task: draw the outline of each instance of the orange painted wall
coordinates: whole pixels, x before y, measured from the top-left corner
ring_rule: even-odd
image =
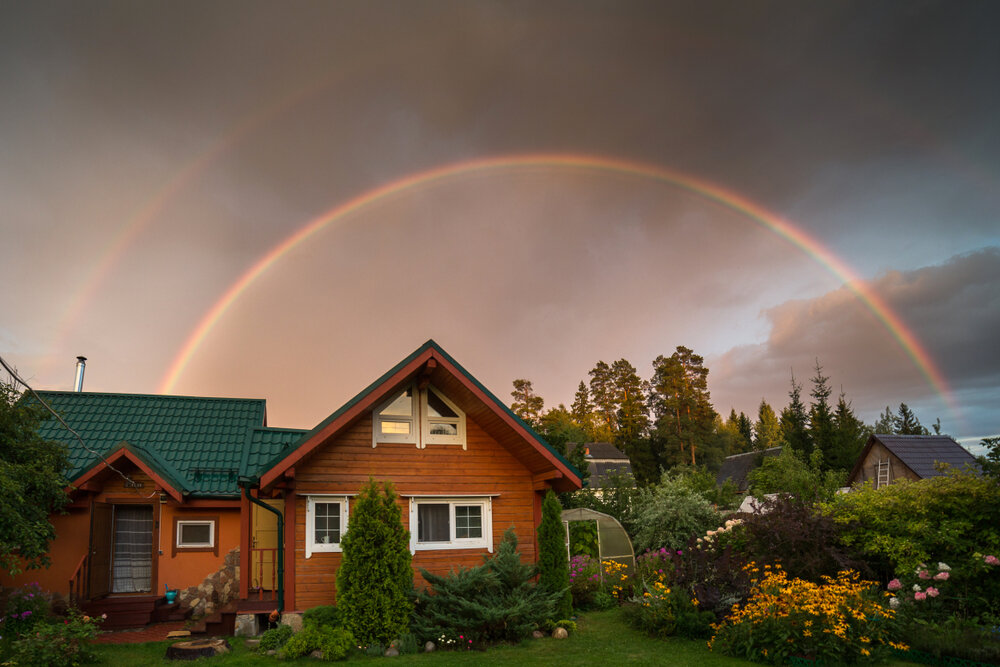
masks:
[[[124,480],[113,474],[104,478],[102,491],[93,498],[97,501],[110,503],[147,504],[153,506],[154,528],[153,542],[154,554],[161,550],[162,555],[154,555],[153,592],[162,592],[164,584],[177,588],[200,584],[204,578],[220,568],[227,552],[239,544],[239,508],[209,508],[187,509],[178,507],[173,499],[161,505],[154,481],[126,461],[116,466],[143,487],[137,489],[125,487]],[[80,507],[71,507],[66,515],[55,515],[49,518],[56,530],[56,537],[50,546],[51,567],[45,569],[26,571],[15,577],[0,570],[0,585],[8,587],[37,582],[44,590],[58,592],[64,595],[69,592],[69,581],[89,547],[90,513],[87,496],[81,493]],[[212,553],[179,553],[172,557],[173,521],[174,515],[193,518],[208,516],[219,516],[219,523],[217,537],[219,548],[217,557]]]
[[[392,481],[398,495],[499,494],[492,502],[494,549],[499,544],[506,529],[512,525],[518,537],[520,553],[526,562],[535,561],[534,496],[530,471],[472,420],[467,419],[467,451],[457,446],[429,445],[423,450],[412,444],[383,444],[372,448],[371,417],[363,419],[296,469],[295,602],[299,610],[335,602],[335,580],[341,557],[340,553],[313,553],[309,559],[305,558],[306,495],[313,493],[357,493],[371,475],[378,481]],[[460,550],[416,551],[412,560],[415,571],[421,568],[445,575],[452,568],[480,565],[486,549]],[[403,496],[400,501],[404,525],[409,529],[409,500]],[[414,581],[419,587],[423,582],[418,573]]]

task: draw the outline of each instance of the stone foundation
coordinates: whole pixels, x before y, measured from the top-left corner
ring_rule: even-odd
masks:
[[[180,590],[178,600],[183,608],[189,608],[195,617],[211,614],[231,601],[237,600],[239,596],[240,556],[240,551],[238,547],[231,550],[225,557],[222,567],[217,571],[204,579],[201,584]]]

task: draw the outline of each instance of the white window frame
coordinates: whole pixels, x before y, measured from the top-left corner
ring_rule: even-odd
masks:
[[[385,401],[376,407],[372,414],[372,427],[373,449],[379,443],[401,443],[418,444],[419,420],[418,406],[421,401],[416,386],[412,384],[401,388],[399,392],[395,392]],[[410,417],[400,416],[382,416],[381,412],[392,404],[401,392],[405,392],[408,388],[412,391],[411,412]],[[381,425],[382,421],[405,421],[410,423],[410,432],[406,434],[382,434]]]
[[[306,497],[306,527],[305,558],[310,558],[315,553],[329,553],[342,551],[340,542],[332,543],[317,543],[315,537],[316,503],[340,503],[340,535],[342,539],[347,530],[349,515],[349,496],[341,495],[314,494]]]
[[[418,448],[424,448],[428,445],[460,445],[463,449],[467,449],[466,425],[466,414],[441,391],[430,385],[420,390],[414,383],[395,392],[372,411],[372,447],[376,448],[379,443],[398,443],[415,444]],[[411,416],[382,416],[381,412],[389,406],[408,387],[413,395]],[[455,412],[457,418],[429,417],[428,392],[433,393]],[[407,421],[410,425],[410,434],[392,434],[382,433],[382,421]],[[431,434],[431,426],[436,423],[445,423],[456,424],[458,434],[454,435]]]
[[[410,498],[409,521],[411,539],[410,544],[411,553],[418,551],[469,549],[486,549],[490,554],[494,551],[492,520],[492,496],[451,497],[421,496]],[[449,504],[449,540],[445,542],[419,542],[419,508],[420,504]],[[455,537],[456,524],[455,517],[456,506],[479,506],[482,510],[482,526],[483,534],[481,538],[471,538],[459,539]]]
[[[176,549],[183,549],[215,548],[216,521],[212,519],[178,519],[176,529]],[[182,542],[183,527],[187,525],[209,525],[209,542],[189,543]]]

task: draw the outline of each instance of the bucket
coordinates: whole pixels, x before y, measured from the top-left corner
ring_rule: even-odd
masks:
[[[176,600],[179,590],[177,589],[170,589],[168,585],[165,585],[165,597],[168,604],[173,604]]]

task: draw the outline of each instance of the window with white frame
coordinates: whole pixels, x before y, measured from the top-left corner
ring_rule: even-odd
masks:
[[[410,499],[410,518],[411,550],[486,548],[489,552],[493,552],[492,523],[492,499],[488,497],[446,498],[423,497]]]
[[[381,443],[413,443],[422,448],[429,444],[451,444],[466,447],[466,418],[464,412],[442,393],[431,385],[419,390],[415,385],[410,385],[392,396],[373,411],[373,447]]]
[[[213,548],[215,544],[215,520],[178,520],[176,524],[176,547],[181,548]]]
[[[344,496],[335,496],[313,495],[307,497],[306,510],[306,558],[310,558],[313,553],[322,552],[337,552],[341,551],[340,543],[343,535],[346,531],[348,519],[348,498]]]

